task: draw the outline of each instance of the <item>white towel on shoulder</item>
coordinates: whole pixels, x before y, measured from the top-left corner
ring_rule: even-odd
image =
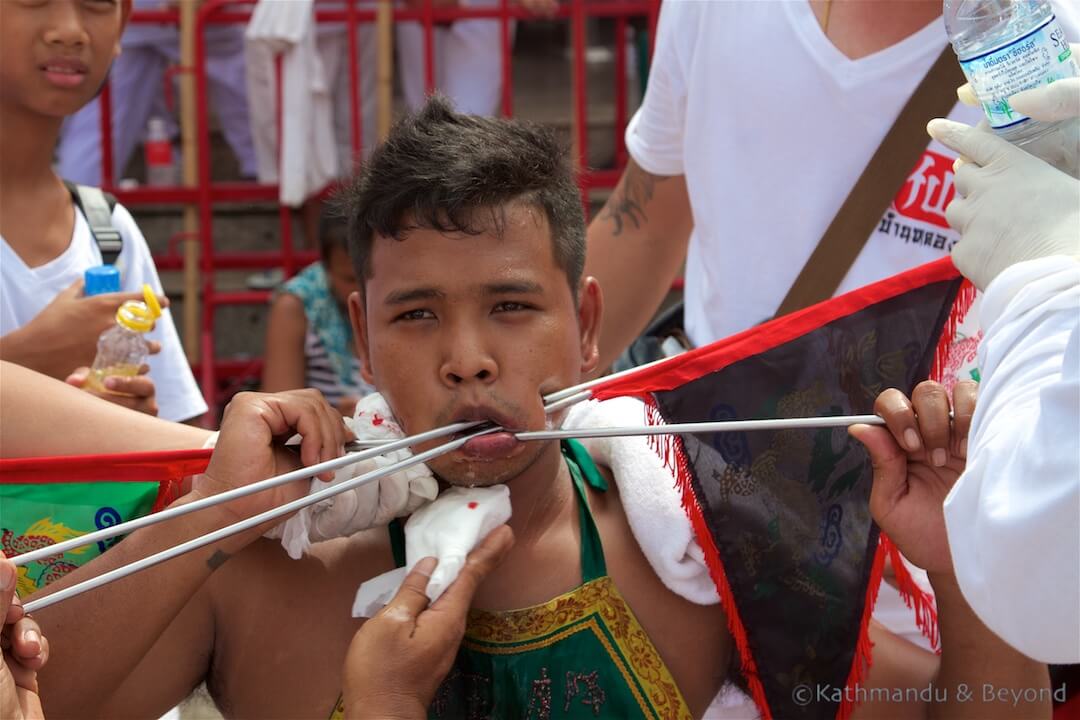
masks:
[[[719,603],[719,595],[709,574],[702,549],[696,540],[682,504],[681,494],[672,475],[644,436],[593,438],[581,440],[596,462],[610,468],[617,484],[626,517],[638,543],[654,571],[669,589],[694,603],[705,605]],[[643,426],[647,424],[644,403],[634,398],[617,398],[601,402],[588,401],[577,404],[569,412],[562,427],[569,429],[620,426]]]

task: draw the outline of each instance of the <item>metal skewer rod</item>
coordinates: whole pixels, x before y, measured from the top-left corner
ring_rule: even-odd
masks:
[[[31,613],[151,567],[190,551],[195,550],[256,526],[395,473],[404,468],[424,462],[459,448],[472,438],[492,432],[496,429],[489,428],[449,442],[396,463],[373,471],[237,522],[76,584],[47,596],[24,604],[24,611]]]
[[[657,425],[597,428],[578,428],[538,431],[515,432],[515,438],[522,441],[628,436],[641,436],[675,434],[689,434],[815,428],[841,427],[857,424],[884,425],[885,421],[877,415],[854,415],[850,416],[829,416],[798,418],[741,420]],[[384,441],[357,441],[355,447],[369,447],[365,443],[376,443]]]
[[[232,500],[325,472],[336,470],[358,462],[418,443],[438,438],[475,427],[479,422],[457,423],[379,445],[372,448],[299,469],[182,505],[167,508],[159,512],[106,528],[75,538],[28,552],[12,558],[14,565],[20,566],[69,551],[76,548],[132,532],[138,529]]]
[[[515,437],[521,441],[622,436],[636,436],[736,432],[763,430],[774,430],[839,427],[857,424],[884,425],[885,420],[876,415],[854,415],[799,418],[744,420],[620,427],[590,428],[579,428],[543,431],[516,432]]]

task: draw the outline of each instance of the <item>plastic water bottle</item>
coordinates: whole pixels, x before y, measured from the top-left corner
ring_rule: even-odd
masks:
[[[1048,0],[944,0],[943,14],[946,30],[966,77],[980,101],[989,123],[998,134],[1013,143],[1021,146],[1053,130],[1059,124],[1034,121],[1011,108],[1007,98],[1021,91],[1077,75],[1076,59],[1072,55],[1063,31]]]
[[[159,117],[151,117],[148,124],[148,131],[144,146],[147,186],[172,186],[176,184],[176,176],[171,143],[166,125],[165,120]]]
[[[128,301],[122,304],[116,314],[116,325],[102,333],[98,340],[96,357],[84,385],[84,389],[92,389],[100,393],[112,392],[105,387],[105,379],[110,376],[135,377],[149,354],[149,346],[143,335],[152,329],[157,318],[161,316],[162,310],[150,285],[143,285],[144,302]]]

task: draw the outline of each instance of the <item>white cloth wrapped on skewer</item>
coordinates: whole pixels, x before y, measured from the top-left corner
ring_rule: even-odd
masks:
[[[350,535],[363,530],[389,524],[394,518],[409,515],[436,497],[439,485],[425,464],[416,464],[389,476],[342,493],[304,509],[267,533],[267,537],[280,538],[290,557],[298,560],[312,543]],[[392,440],[405,437],[382,396],[376,393],[366,396],[358,403],[354,418],[345,420],[359,439]],[[354,464],[337,471],[333,480],[328,483],[313,477],[309,494],[404,460],[413,455],[407,447]]]

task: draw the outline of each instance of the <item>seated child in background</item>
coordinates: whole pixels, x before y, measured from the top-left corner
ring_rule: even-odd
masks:
[[[359,287],[346,245],[346,227],[344,223],[324,221],[320,237],[321,260],[310,265],[282,285],[272,302],[267,330],[262,388],[263,392],[275,392],[306,387],[318,389],[343,415],[352,417],[357,400],[374,390],[361,378],[359,361],[354,352],[354,342],[346,305],[347,297]]]

